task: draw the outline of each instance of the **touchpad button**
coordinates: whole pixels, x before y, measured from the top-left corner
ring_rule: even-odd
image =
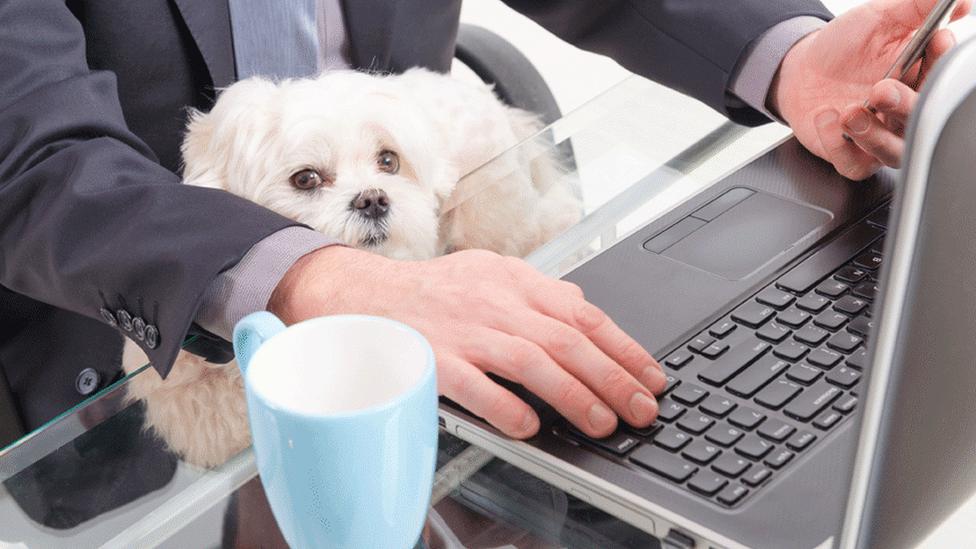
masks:
[[[792,246],[805,237],[831,221],[832,217],[828,212],[786,200],[761,192],[757,192],[750,195],[663,251],[662,255],[730,280],[738,280],[746,277]]]

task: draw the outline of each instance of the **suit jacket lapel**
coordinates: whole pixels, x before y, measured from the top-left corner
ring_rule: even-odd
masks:
[[[392,34],[395,12],[401,1],[377,0],[345,0],[341,2],[354,65],[360,68],[381,71],[386,71],[390,69]]]
[[[236,81],[236,76],[228,2],[224,0],[173,0],[190,32],[203,58],[215,89],[225,87]]]

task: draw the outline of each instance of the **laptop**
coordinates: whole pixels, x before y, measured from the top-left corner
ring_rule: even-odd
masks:
[[[901,173],[885,170],[868,182],[846,181],[791,139],[570,271],[564,278],[577,284],[627,332],[658,357],[670,379],[656,423],[647,429],[621,428],[607,439],[590,439],[543,406],[541,433],[529,441],[513,441],[453,403],[441,402],[440,417],[443,429],[662,539],[663,547],[742,548],[908,547],[917,543],[976,489],[976,216],[976,41],[968,41],[949,54],[928,82],[909,132],[906,167]]]

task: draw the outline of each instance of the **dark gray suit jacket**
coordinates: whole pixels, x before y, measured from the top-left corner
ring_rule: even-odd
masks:
[[[117,376],[122,334],[134,338],[164,375],[169,370],[185,334],[201,332],[192,323],[202,295],[215,275],[235,264],[253,244],[293,222],[242,199],[218,191],[180,185],[179,145],[187,107],[209,108],[216,89],[234,82],[235,72],[227,0],[0,0],[0,286],[0,373],[8,379],[17,409],[27,428],[37,426],[79,399],[93,387],[78,375],[83,368],[95,368],[98,387]],[[610,55],[629,69],[690,94],[740,122],[754,124],[766,120],[752,109],[729,110],[725,99],[731,73],[749,44],[776,23],[799,15],[831,16],[817,0],[737,0],[508,0],[510,5],[579,47]],[[343,2],[354,65],[397,72],[418,65],[445,72],[453,56],[461,0],[358,0]]]

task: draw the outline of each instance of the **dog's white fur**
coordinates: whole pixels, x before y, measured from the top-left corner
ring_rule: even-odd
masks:
[[[183,147],[185,183],[227,190],[345,242],[395,259],[425,259],[457,249],[480,248],[521,257],[576,221],[580,214],[579,200],[560,174],[556,160],[545,146],[523,146],[495,160],[485,169],[476,169],[542,129],[535,115],[503,105],[486,85],[475,85],[417,68],[398,76],[381,76],[349,71],[326,73],[315,79],[291,80],[278,83],[252,77],[224,89],[210,113],[193,113]],[[152,369],[134,377],[128,384],[128,397],[146,402],[148,424],[187,462],[205,466],[219,465],[250,444],[242,381],[236,363],[216,366],[183,351],[165,381]],[[365,189],[382,189],[389,197],[390,211],[382,227],[362,217],[348,205]],[[310,191],[297,190],[289,182],[290,175],[310,167],[330,178],[330,186]],[[129,341],[123,357],[123,369],[130,373],[146,363],[145,354]],[[401,168],[395,175],[377,169],[377,153],[388,149],[398,154]]]

